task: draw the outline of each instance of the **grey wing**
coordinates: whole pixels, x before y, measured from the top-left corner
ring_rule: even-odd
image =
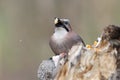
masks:
[[[69,42],[71,45],[72,46],[78,43],[82,43],[85,47],[85,44],[83,40],[79,35],[74,32],[72,32],[70,37],[68,38],[70,38],[69,41],[71,42]]]
[[[77,41],[75,42],[82,42],[82,43],[85,47],[85,44],[82,38],[77,34],[75,34],[75,38],[78,38],[76,39]]]

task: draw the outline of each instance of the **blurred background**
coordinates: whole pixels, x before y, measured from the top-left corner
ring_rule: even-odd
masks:
[[[54,55],[49,46],[49,39],[52,34],[54,30],[54,25],[53,23],[54,17],[66,18],[70,19],[70,22],[74,31],[78,33],[82,37],[86,44],[92,44],[94,40],[98,39],[97,38],[101,33],[104,27],[110,24],[113,24],[120,25],[120,0],[0,0],[0,80],[37,80],[37,70],[41,61],[50,57]]]

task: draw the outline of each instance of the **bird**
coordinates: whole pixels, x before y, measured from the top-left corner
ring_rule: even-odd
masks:
[[[78,34],[74,32],[70,24],[70,23],[69,19],[59,18],[56,17],[54,20],[54,23],[55,27],[54,28],[54,32],[50,39],[49,44],[51,48],[55,55],[58,55],[62,53],[68,54],[69,51],[72,47],[73,46],[79,43],[82,43],[85,47],[85,44],[83,40]]]

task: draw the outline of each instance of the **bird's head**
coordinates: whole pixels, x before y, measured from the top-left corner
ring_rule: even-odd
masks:
[[[55,18],[54,23],[56,28],[63,28],[68,32],[72,30],[68,19],[65,19]]]

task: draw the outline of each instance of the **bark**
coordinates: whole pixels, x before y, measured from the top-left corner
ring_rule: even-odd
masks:
[[[54,70],[50,73],[55,75],[55,77],[53,77],[53,80],[120,80],[120,27],[114,25],[110,25],[106,27],[105,27],[101,35],[98,39],[99,40],[92,45],[89,45],[85,47],[81,44],[76,44],[78,45],[73,46],[69,53],[66,60],[66,56],[58,60],[58,66],[54,66],[56,67],[55,70],[56,70],[55,73],[57,74],[54,74]],[[38,72],[40,69],[39,67],[39,69]],[[64,62],[61,62],[62,61]]]

